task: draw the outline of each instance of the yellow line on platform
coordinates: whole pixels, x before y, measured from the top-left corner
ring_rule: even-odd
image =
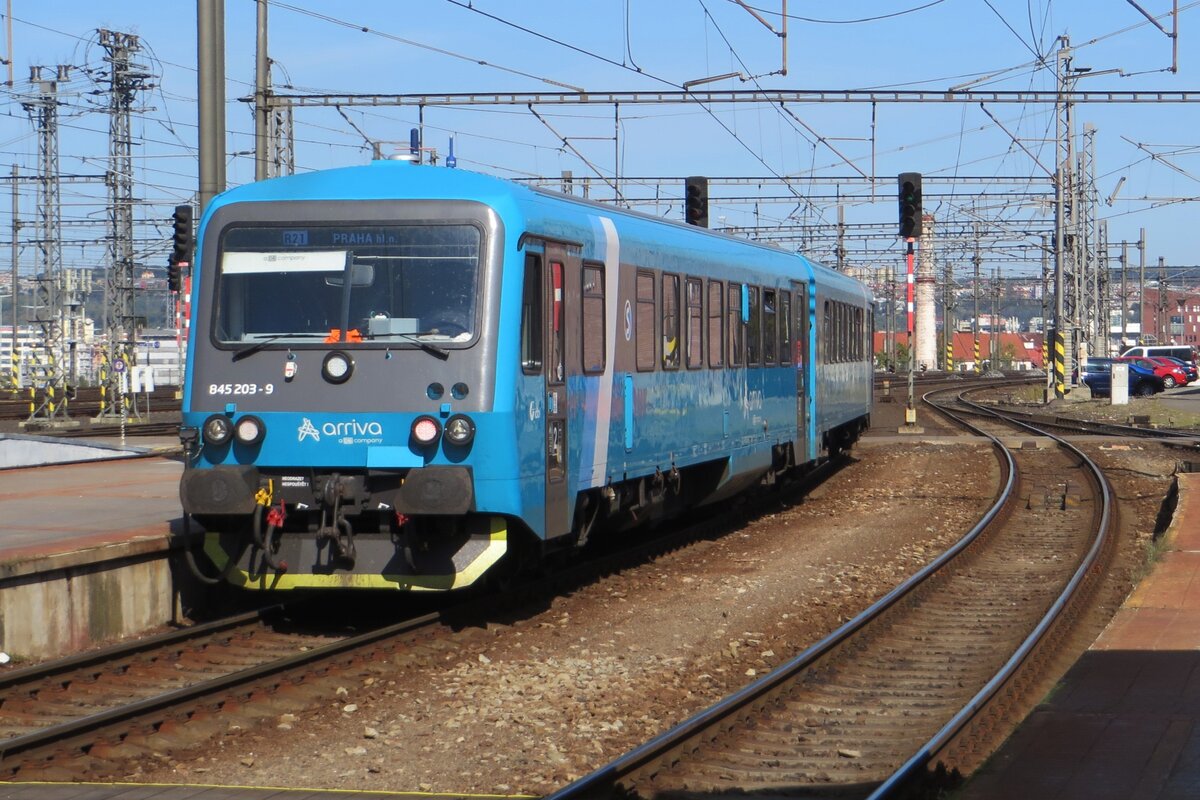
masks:
[[[442,798],[478,798],[482,800],[521,800],[537,798],[539,795],[507,794],[474,794],[468,793],[349,789],[331,789],[296,787],[258,786],[184,783],[177,784],[161,783],[109,782],[98,782],[13,781],[3,783],[7,786],[61,786],[78,787],[95,786],[129,788],[145,787],[150,788],[185,788],[274,792],[315,793],[357,795],[373,795],[403,797]]]

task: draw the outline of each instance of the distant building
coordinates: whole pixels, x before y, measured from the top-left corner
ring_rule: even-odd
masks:
[[[997,368],[1037,370],[1044,368],[1043,349],[1043,337],[1039,334],[1017,333],[999,333],[996,337],[999,354]],[[975,371],[976,367],[974,352],[974,337],[970,331],[953,333],[953,372]],[[990,333],[982,332],[979,337],[980,369],[991,368],[992,338]],[[887,336],[886,332],[876,331],[874,338],[874,351],[877,364],[884,364],[887,356]],[[896,348],[905,348],[907,337],[906,333],[895,333]],[[897,371],[907,369],[907,364],[896,364]]]
[[[1200,345],[1200,290],[1154,285],[1146,288],[1141,301],[1141,318],[1144,322],[1144,331],[1139,332],[1138,340],[1142,343],[1179,344]]]

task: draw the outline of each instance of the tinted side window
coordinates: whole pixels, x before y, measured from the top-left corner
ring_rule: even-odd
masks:
[[[772,364],[776,362],[777,358],[778,329],[777,324],[777,295],[775,290],[763,288],[763,350],[765,363]]]
[[[543,357],[543,341],[541,325],[542,315],[541,279],[540,256],[530,254],[526,256],[521,318],[521,357],[522,371],[527,374],[538,374],[542,371]]]
[[[728,287],[728,319],[729,323],[728,328],[729,366],[740,366],[743,358],[743,326],[741,322],[741,284],[730,283]]]
[[[834,332],[833,326],[832,305],[830,301],[824,301],[822,330],[823,336],[819,343],[820,351],[820,363],[829,363],[833,362],[832,353],[833,334]]]
[[[680,323],[679,306],[680,280],[678,275],[664,274],[662,278],[662,337],[663,341],[662,360],[664,369],[677,369],[680,365]]]
[[[604,371],[606,358],[605,325],[605,294],[604,273],[599,265],[584,265],[582,277],[582,368],[585,373],[598,373]]]
[[[688,369],[694,369],[703,366],[702,336],[704,322],[702,305],[703,301],[702,284],[701,280],[697,278],[687,278],[686,283],[686,318],[687,346],[686,361]]]
[[[785,290],[780,293],[779,327],[780,331],[780,363],[785,364],[791,363],[792,351],[792,296],[790,291]]]
[[[759,364],[761,359],[762,321],[761,317],[760,294],[759,287],[748,287],[749,301],[749,321],[747,327],[747,364]]]
[[[547,375],[547,380],[552,383],[562,383],[565,379],[564,363],[565,355],[564,292],[564,266],[560,261],[550,261],[551,284],[554,294],[551,300],[550,339],[548,352],[550,369]]]
[[[709,367],[721,367],[724,363],[724,287],[720,281],[710,281],[708,285],[708,343]]]
[[[650,371],[655,369],[656,350],[655,345],[655,283],[653,274],[648,272],[638,272],[636,282],[636,366],[639,371]]]

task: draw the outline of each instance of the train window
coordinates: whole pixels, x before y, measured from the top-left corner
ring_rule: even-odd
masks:
[[[319,342],[336,328],[341,341],[383,342],[392,347],[416,347],[413,338],[440,344],[467,344],[475,338],[480,306],[479,298],[483,236],[481,229],[473,224],[377,224],[332,222],[325,224],[268,225],[247,223],[227,228],[220,235],[218,261],[220,267],[214,336],[225,344],[298,341]]]
[[[853,317],[852,309],[848,304],[842,303],[843,322],[844,348],[844,355],[843,360],[848,362],[853,360],[854,356]]]
[[[647,272],[638,272],[636,282],[636,300],[637,304],[636,319],[636,366],[639,371],[652,371],[655,367],[655,289],[654,274]]]
[[[585,373],[601,373],[605,370],[606,352],[605,329],[605,293],[604,274],[600,265],[584,264],[582,274],[582,368]]]
[[[844,303],[839,302],[835,304],[838,344],[838,362],[844,362],[848,360],[848,322],[846,314],[846,308]]]
[[[521,359],[522,371],[526,374],[541,374],[543,361],[543,340],[541,330],[542,311],[541,292],[541,268],[540,257],[533,254],[526,255],[521,318]]]
[[[832,355],[831,362],[835,363],[839,363],[843,360],[842,339],[842,321],[841,304],[838,302],[831,303],[833,318],[833,335],[831,340],[832,348]]]
[[[686,319],[687,341],[686,363],[689,370],[703,367],[702,334],[704,321],[703,312],[703,298],[702,281],[698,278],[687,278],[686,283]]]
[[[740,366],[742,362],[744,346],[744,327],[741,320],[741,284],[731,283],[728,286],[728,330],[729,366],[733,367]]]
[[[720,281],[709,281],[708,286],[708,323],[707,330],[709,362],[709,367],[721,367],[724,363],[724,341],[723,337],[724,323],[724,287]]]
[[[833,360],[831,351],[833,339],[833,326],[832,303],[826,299],[823,308],[822,340],[819,342],[820,356],[820,363],[832,363]]]
[[[864,356],[864,345],[863,312],[861,308],[854,308],[854,320],[855,324],[854,328],[855,358],[856,361],[862,361]]]
[[[777,294],[775,290],[763,288],[763,348],[764,362],[771,365],[777,361],[778,328],[777,323]]]
[[[564,361],[565,347],[564,300],[564,268],[562,262],[550,261],[551,290],[549,351],[548,353],[550,369],[547,375],[548,382],[559,384],[565,381]]]
[[[762,330],[761,326],[762,320],[760,301],[760,288],[748,286],[749,308],[749,319],[747,329],[747,364],[760,364],[762,351],[761,346]]]
[[[850,356],[852,361],[857,361],[861,359],[861,328],[859,310],[852,306],[848,306],[848,310],[850,321]]]
[[[840,361],[840,321],[839,304],[831,300],[830,306],[831,321],[828,360],[829,363],[836,363]]]
[[[780,344],[779,355],[781,364],[790,364],[792,359],[792,296],[790,291],[784,289],[780,294],[779,328],[780,336]]]
[[[848,304],[845,307],[846,311],[847,327],[847,361],[855,361],[858,359],[858,326],[856,316],[856,310]]]
[[[677,369],[680,365],[680,316],[679,312],[680,298],[680,279],[678,275],[662,274],[662,362],[664,369]]]

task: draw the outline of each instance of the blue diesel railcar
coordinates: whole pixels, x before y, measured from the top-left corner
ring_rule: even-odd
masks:
[[[242,587],[269,590],[340,587],[439,590],[468,586],[503,560],[505,569],[583,544],[598,531],[623,529],[727,497],[850,446],[868,423],[872,399],[871,296],[864,285],[795,254],[688,226],[464,171],[391,160],[276,179],[232,189],[212,201],[199,228],[181,434],[188,454],[180,489],[184,513],[205,528],[204,552],[224,580]]]

